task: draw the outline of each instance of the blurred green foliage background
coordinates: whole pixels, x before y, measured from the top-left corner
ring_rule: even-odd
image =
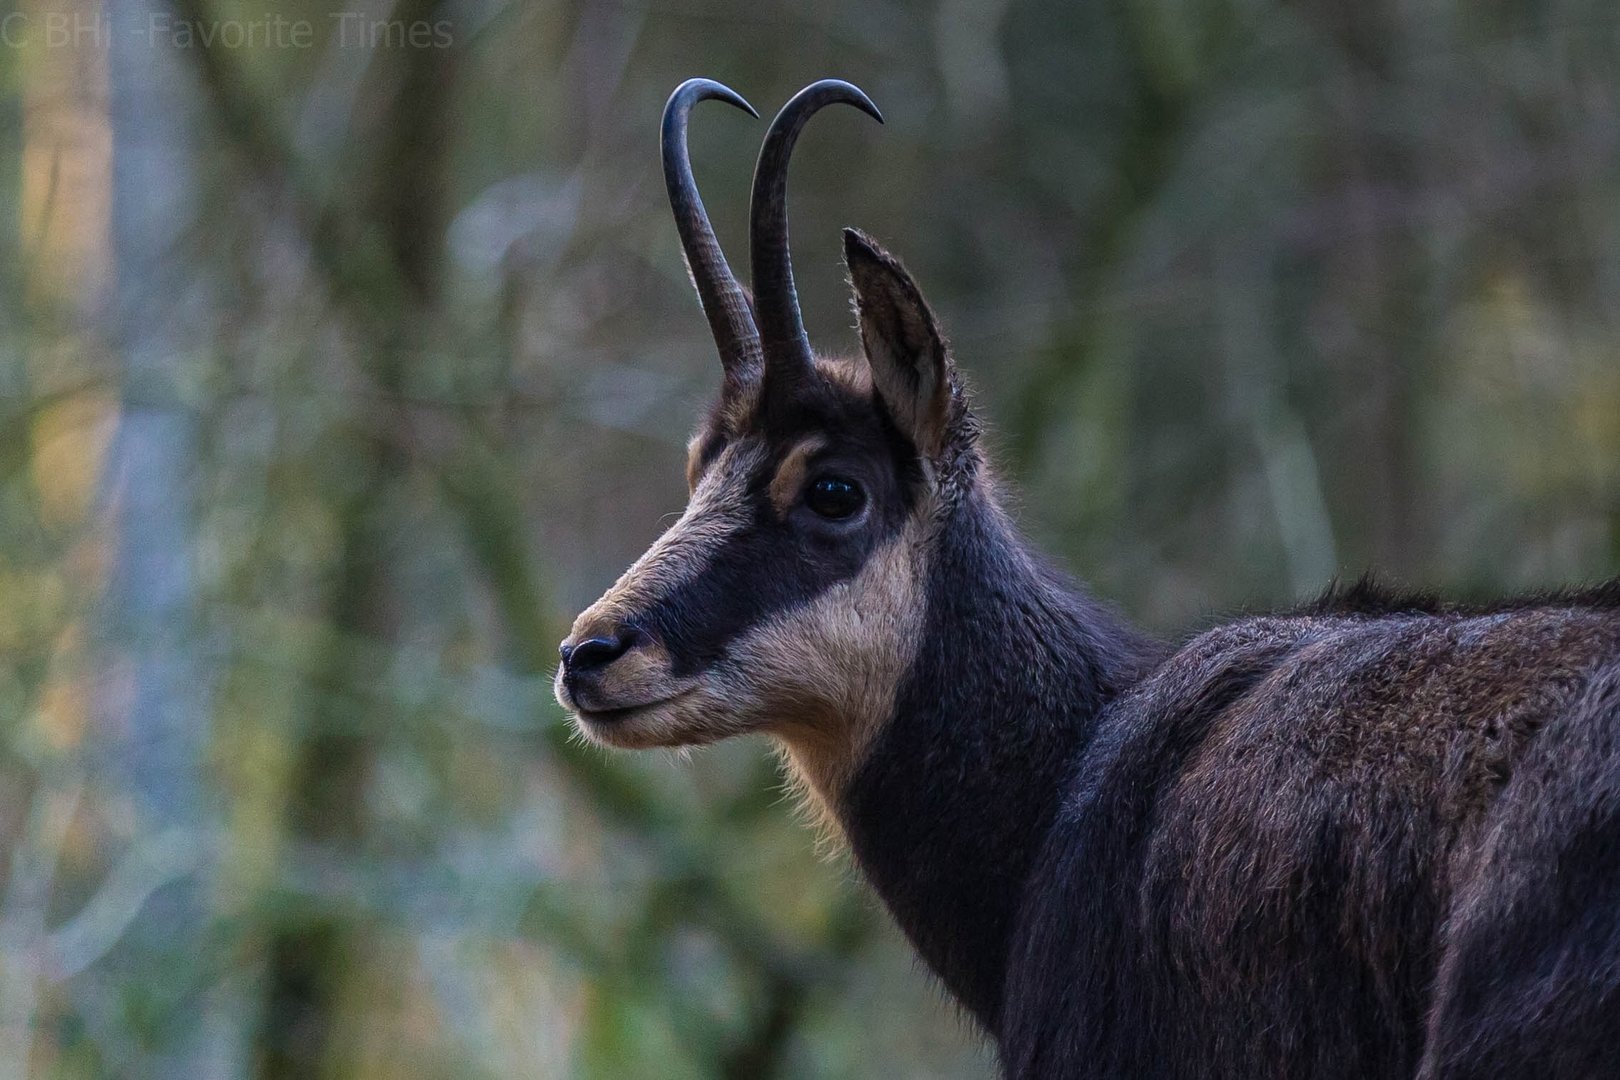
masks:
[[[1143,625],[1174,634],[1235,609],[1290,602],[1363,570],[1468,596],[1593,579],[1620,566],[1620,16],[1610,0],[1018,0],[829,0],[796,6],[753,0],[364,0],[7,0],[0,12],[0,1033],[0,1077],[987,1077],[993,1065],[841,861],[796,822],[763,744],[729,745],[687,758],[606,755],[571,740],[547,679],[564,629],[682,505],[683,440],[717,383],[718,365],[683,270],[658,171],[656,124],[667,93],[692,74],[728,81],[768,114],[806,81],[835,74],[863,85],[888,115],[883,129],[844,109],[819,117],[803,139],[791,182],[797,264],[811,336],[827,349],[854,347],[838,256],[840,225],[867,227],[907,259],[953,336],[1029,531]],[[705,105],[692,126],[696,172],[734,264],[743,266],[747,183],[763,124]]]

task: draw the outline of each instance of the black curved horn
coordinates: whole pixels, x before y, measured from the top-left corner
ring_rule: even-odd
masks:
[[[765,137],[754,175],[750,207],[751,271],[758,325],[767,366],[782,365],[784,370],[808,368],[812,361],[811,348],[802,321],[791,268],[786,211],[786,171],[793,147],[808,118],[824,106],[837,103],[851,104],[882,123],[880,111],[860,89],[845,81],[829,79],[814,82],[795,95],[774,118]]]
[[[697,78],[684,81],[671,95],[664,110],[661,128],[662,162],[666,186],[688,268],[708,320],[728,379],[741,379],[747,370],[761,365],[760,339],[745,291],[733,276],[718,242],[697,189],[688,154],[687,127],[693,105],[709,98],[724,101],[758,118],[756,110],[738,94],[717,81]]]

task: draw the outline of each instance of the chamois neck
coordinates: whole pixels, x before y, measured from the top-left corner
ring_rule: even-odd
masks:
[[[951,509],[930,555],[921,645],[888,721],[880,730],[838,802],[838,815],[862,868],[930,967],[991,1034],[999,1033],[1002,984],[1010,931],[1030,867],[1060,798],[1064,779],[1089,741],[1100,708],[1143,675],[1163,654],[1159,647],[1129,628],[1028,549],[1000,509],[988,498],[968,497]]]

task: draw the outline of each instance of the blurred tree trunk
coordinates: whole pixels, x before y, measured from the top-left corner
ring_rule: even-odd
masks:
[[[108,609],[112,643],[121,658],[121,678],[105,701],[116,749],[108,761],[118,787],[132,794],[140,817],[136,841],[159,830],[195,830],[198,844],[206,844],[211,811],[204,771],[210,716],[210,672],[203,655],[194,544],[200,425],[182,390],[208,345],[213,299],[186,254],[194,234],[205,189],[195,137],[195,95],[183,53],[147,36],[148,15],[163,9],[145,0],[108,0],[106,10],[113,157],[112,222],[115,289],[113,334],[122,366],[120,418],[111,471],[116,522],[116,546]],[[160,1076],[231,1076],[240,1074],[243,1024],[238,989],[216,987],[203,965],[212,929],[207,873],[158,893],[132,932],[135,961],[127,992],[155,998],[161,1020],[152,1068]]]
[[[177,273],[185,264],[177,257],[195,220],[199,194],[191,168],[194,157],[184,79],[170,50],[148,46],[134,31],[149,6],[141,0],[111,0],[117,27],[110,52],[114,143],[113,227],[117,289],[116,331],[123,368],[122,417],[117,443],[118,543],[113,598],[118,631],[131,659],[132,695],[121,767],[149,813],[162,820],[196,820],[202,801],[198,768],[206,735],[206,700],[200,691],[201,669],[194,650],[196,589],[191,546],[198,426],[179,398],[186,355],[198,349],[204,300],[196,275]]]
[[[341,532],[327,618],[341,645],[312,687],[309,723],[292,779],[292,804],[287,827],[292,849],[334,850],[358,858],[366,837],[365,796],[380,721],[367,671],[352,660],[351,643],[395,644],[399,638],[390,567],[404,555],[412,537],[393,500],[412,465],[402,396],[435,303],[444,230],[443,154],[450,138],[444,122],[455,76],[457,52],[447,45],[385,53],[378,64],[359,113],[374,112],[382,132],[357,214],[382,239],[390,288],[358,293],[342,283],[351,275],[331,265],[333,298],[365,341],[367,374],[384,399],[368,420],[369,432],[350,445],[371,459],[340,464],[378,479],[340,511]],[[323,909],[284,928],[271,945],[265,1018],[259,1035],[258,1074],[266,1079],[346,1075],[349,1065],[338,1027],[348,988],[367,985],[368,941],[353,912]],[[390,15],[404,25],[432,24],[446,16],[446,0],[405,0]]]
[[[286,828],[295,855],[302,849],[340,854],[345,860],[358,857],[364,838],[364,790],[371,749],[368,738],[371,703],[365,667],[355,661],[357,641],[388,641],[393,627],[384,598],[388,580],[386,566],[401,542],[397,530],[390,529],[382,487],[362,495],[342,511],[342,547],[335,569],[327,617],[337,645],[311,683],[309,721],[292,781],[292,798]],[[343,1074],[335,1028],[339,1002],[364,954],[352,913],[331,907],[323,897],[307,914],[282,926],[269,945],[266,1009],[259,1036],[257,1073],[264,1077],[304,1078]],[[396,476],[401,464],[379,453],[378,476]]]

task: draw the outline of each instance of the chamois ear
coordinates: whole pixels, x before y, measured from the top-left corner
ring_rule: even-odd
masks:
[[[877,393],[900,430],[908,435],[923,456],[937,457],[944,445],[950,417],[954,367],[936,320],[917,287],[900,262],[857,229],[844,230],[845,255],[862,342]]]

